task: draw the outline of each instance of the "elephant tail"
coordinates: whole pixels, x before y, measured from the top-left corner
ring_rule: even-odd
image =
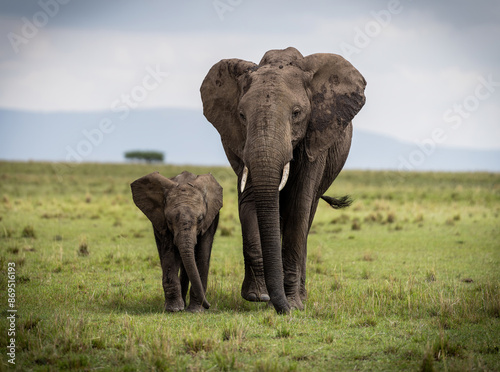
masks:
[[[336,198],[323,195],[321,198],[322,199],[328,203],[332,208],[336,209],[340,209],[348,207],[352,204],[353,201],[349,195],[346,195],[339,198]]]

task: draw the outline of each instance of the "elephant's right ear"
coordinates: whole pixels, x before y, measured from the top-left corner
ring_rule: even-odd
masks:
[[[311,99],[311,116],[306,137],[306,152],[310,161],[315,161],[319,154],[334,146],[339,139],[344,138],[346,128],[351,124],[352,120],[365,103],[365,94],[366,80],[352,64],[339,55],[324,53],[317,53],[305,57],[300,63],[303,70],[313,74],[310,85]]]
[[[163,234],[166,230],[166,222],[164,214],[165,200],[165,191],[177,185],[177,184],[171,180],[162,176],[158,172],[154,172],[136,180],[131,185],[131,189],[134,202],[139,209],[145,214],[152,223],[155,229]]]
[[[223,205],[223,189],[220,185],[216,180],[213,175],[209,173],[197,177],[193,184],[196,187],[201,191],[205,200],[207,204],[207,209],[206,214],[201,227],[201,233],[205,234],[206,232],[212,224],[215,218],[218,214]]]
[[[254,63],[238,59],[224,59],[214,65],[207,74],[200,88],[204,114],[207,119],[217,130],[221,136],[221,140],[225,146],[229,147],[238,157],[242,158],[242,154],[245,141],[245,135],[239,120],[238,106],[240,97],[240,88],[238,83],[239,77],[258,65]]]

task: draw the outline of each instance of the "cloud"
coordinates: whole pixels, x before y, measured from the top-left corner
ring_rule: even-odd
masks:
[[[401,140],[412,142],[427,139],[437,127],[449,133],[443,146],[459,146],[477,148],[500,148],[497,135],[500,125],[500,87],[494,87],[494,91],[488,98],[483,100],[461,119],[463,125],[452,127],[443,117],[449,110],[453,110],[466,99],[474,95],[480,80],[493,74],[500,81],[500,72],[498,67],[492,68],[489,60],[473,55],[462,45],[464,36],[470,34],[460,34],[452,23],[439,21],[433,14],[409,9],[408,13],[403,13],[393,17],[392,21],[357,54],[353,54],[352,60],[368,81],[366,106],[357,117],[356,125],[364,129],[393,136]],[[372,20],[366,18],[365,25]],[[488,40],[494,36],[488,35]]]
[[[169,75],[138,104],[138,108],[175,107],[201,110],[199,86],[210,67],[222,58],[239,58],[258,62],[266,50],[295,46],[305,55],[318,52],[344,53],[347,44],[358,50],[347,56],[368,81],[366,106],[355,119],[355,125],[361,128],[390,135],[409,142],[425,139],[436,128],[446,128],[450,133],[444,145],[499,148],[498,136],[500,124],[500,87],[494,87],[495,91],[467,116],[455,131],[443,118],[444,114],[474,95],[479,79],[492,75],[495,81],[500,80],[499,53],[496,43],[500,35],[500,25],[496,22],[499,6],[487,1],[472,5],[458,0],[452,8],[425,1],[416,2],[401,0],[400,7],[387,18],[388,1],[360,2],[353,6],[333,7],[329,1],[313,1],[314,6],[305,6],[303,2],[294,1],[292,6],[283,7],[284,3],[240,2],[220,20],[211,1],[198,3],[194,8],[180,3],[166,6],[164,2],[150,1],[147,8],[132,2],[124,2],[122,7],[96,5],[99,11],[92,13],[87,5],[87,23],[76,16],[82,5],[70,3],[15,55],[4,37],[0,49],[0,107],[44,111],[82,111],[109,110],[114,102],[141,85],[148,67],[160,66]],[[22,14],[30,17],[38,8],[33,6],[28,10],[19,8],[0,16],[0,35],[20,31]],[[468,19],[461,13],[467,10],[472,14]]]

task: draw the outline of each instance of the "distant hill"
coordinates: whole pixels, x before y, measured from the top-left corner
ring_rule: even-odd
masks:
[[[355,129],[350,153],[345,168],[356,169],[379,169],[402,170],[431,171],[477,171],[500,172],[500,150],[478,150],[448,147],[440,147],[421,149],[417,144],[402,142],[390,137]]]
[[[168,164],[228,165],[217,131],[206,120],[200,111],[179,109],[132,110],[126,118],[122,112],[82,112],[42,113],[8,110],[0,110],[0,160],[22,160],[124,162],[124,152],[132,150],[152,150],[164,152]],[[415,144],[401,142],[391,137],[355,129],[352,147],[346,167],[350,169],[375,169],[453,171],[483,171],[500,172],[500,150],[488,151],[441,147],[430,150],[426,153]]]
[[[228,165],[218,134],[199,112],[187,110],[167,109],[133,111],[125,118],[120,117],[121,113],[106,112],[40,113],[0,110],[0,159],[25,160],[121,162],[125,161],[124,153],[131,150],[153,150],[165,153],[165,162],[175,164]]]

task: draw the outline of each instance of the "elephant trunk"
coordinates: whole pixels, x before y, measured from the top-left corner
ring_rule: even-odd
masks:
[[[266,286],[272,303],[278,313],[287,313],[291,310],[285,295],[281,246],[279,203],[279,189],[287,180],[282,176],[289,171],[287,165],[289,159],[281,152],[279,144],[275,146],[269,145],[269,137],[264,141],[254,141],[257,146],[253,146],[248,153],[253,154],[248,158],[247,162],[252,183],[252,189],[255,201],[262,251]],[[266,145],[259,148],[259,143]]]
[[[210,305],[206,299],[205,294],[205,289],[203,286],[199,272],[196,263],[195,256],[196,236],[195,238],[196,233],[190,232],[182,232],[178,234],[175,239],[182,261],[184,267],[192,287],[195,296],[205,309],[209,309]],[[192,297],[190,301],[194,301]]]

